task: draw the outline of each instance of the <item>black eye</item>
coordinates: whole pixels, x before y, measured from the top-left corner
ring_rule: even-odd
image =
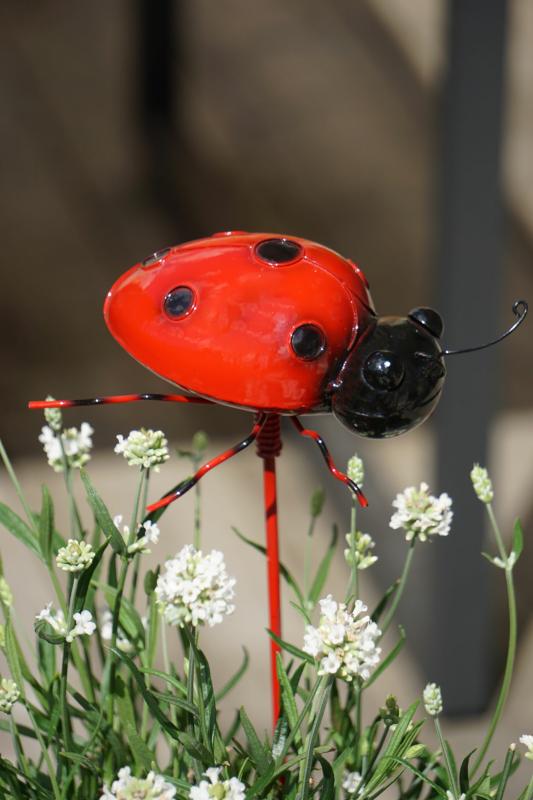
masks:
[[[401,383],[404,377],[404,369],[403,360],[393,352],[389,351],[376,351],[368,357],[363,368],[364,377],[367,383],[372,387],[379,390],[391,391],[397,388]]]
[[[280,264],[292,261],[299,257],[302,253],[302,249],[300,245],[290,240],[281,238],[276,238],[263,241],[256,248],[256,254],[263,260],[272,264]]]
[[[150,266],[155,263],[156,263],[160,260],[170,251],[171,247],[166,247],[154,253],[142,261],[142,266],[145,267]]]
[[[310,324],[303,324],[296,328],[292,334],[291,339],[291,345],[296,356],[305,360],[312,360],[318,357],[325,350],[326,342],[324,334],[317,326]]]
[[[194,293],[189,287],[183,286],[178,286],[167,294],[164,301],[164,309],[168,316],[174,319],[180,318],[185,316],[192,310],[194,303]]]

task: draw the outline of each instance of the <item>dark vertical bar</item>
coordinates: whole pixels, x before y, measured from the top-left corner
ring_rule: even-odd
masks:
[[[450,348],[490,339],[501,327],[503,224],[500,155],[501,151],[506,0],[452,0],[449,5],[449,60],[441,110],[440,235],[438,254],[439,305],[447,324],[444,340]],[[468,476],[473,461],[487,464],[487,437],[497,403],[501,349],[448,358],[448,380],[436,419],[438,442],[438,487],[453,496],[455,516],[453,530],[448,542],[433,555],[432,611],[425,653],[427,676],[443,685],[446,711],[451,714],[468,714],[485,708],[493,687],[495,664],[494,637],[487,564],[480,556],[485,525],[482,506],[473,495]]]
[[[177,0],[138,0],[137,30],[138,34],[138,109],[140,124],[145,134],[153,135],[155,128],[161,131],[170,129],[174,121],[176,89],[175,74],[175,61],[178,51],[176,39],[176,15],[179,4]]]

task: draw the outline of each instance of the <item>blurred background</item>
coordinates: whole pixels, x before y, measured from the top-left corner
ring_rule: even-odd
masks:
[[[0,10],[3,112],[0,118],[2,279],[0,297],[0,433],[35,505],[42,479],[61,489],[35,442],[43,419],[25,409],[27,399],[168,390],[168,386],[127,357],[106,331],[100,310],[107,290],[122,271],[159,248],[222,230],[274,231],[318,240],[358,262],[367,274],[379,314],[405,314],[414,306],[433,305],[444,314],[446,347],[465,347],[494,337],[512,322],[511,305],[515,298],[533,299],[533,5],[525,0],[348,0],[296,2],[117,0],[113,3],[3,3]],[[454,499],[455,517],[451,538],[417,549],[413,586],[400,609],[400,621],[407,627],[409,646],[391,684],[375,686],[378,701],[392,690],[408,701],[429,679],[442,683],[447,713],[466,720],[455,734],[464,737],[485,725],[505,655],[506,622],[502,577],[480,557],[486,523],[467,476],[474,460],[488,465],[497,488],[496,509],[506,533],[520,514],[527,536],[533,511],[533,341],[530,322],[499,348],[451,360],[443,400],[430,424],[402,439],[380,442],[357,441],[327,417],[313,419],[341,466],[356,449],[365,458],[370,509],[358,521],[376,537],[380,560],[366,581],[369,603],[400,571],[406,547],[399,534],[388,530],[391,499],[408,484],[427,480],[436,494],[446,490]],[[240,611],[208,643],[224,675],[236,664],[243,634],[255,651],[251,674],[235,702],[250,701],[259,720],[269,723],[264,604],[264,564],[233,539],[231,524],[258,540],[262,537],[260,466],[250,451],[204,480],[206,544],[221,546],[239,583]],[[66,412],[66,425],[88,420],[96,428],[93,479],[116,514],[133,491],[133,475],[111,450],[116,434],[142,425],[163,428],[173,443],[184,447],[199,427],[209,433],[211,456],[245,434],[251,421],[246,414],[222,408],[177,408],[153,404]],[[329,495],[316,551],[325,547],[333,521],[347,529],[349,500],[332,482],[309,442],[295,441],[288,430],[280,466],[282,556],[296,573],[300,569],[309,493],[322,484]],[[531,727],[531,692],[525,693],[528,651],[533,651],[531,547],[517,566],[521,639],[518,678],[503,736],[504,745]],[[0,534],[7,574],[27,622],[49,598],[46,582],[2,530]],[[171,543],[190,540],[191,501],[186,498],[166,516]],[[188,467],[175,461],[161,472],[161,490],[175,483]],[[340,547],[331,586],[344,585],[345,571]],[[302,632],[286,600],[288,626],[296,641]],[[0,496],[13,500],[5,475],[0,475]]]

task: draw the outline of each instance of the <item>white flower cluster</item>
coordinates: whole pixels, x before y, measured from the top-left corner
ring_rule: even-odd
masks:
[[[77,637],[83,635],[92,635],[96,629],[96,625],[93,620],[91,612],[85,609],[80,612],[74,613],[73,617],[75,624],[69,631],[62,609],[54,610],[50,601],[39,613],[36,617],[36,621],[43,621],[50,625],[54,632],[58,635],[64,637],[66,641],[70,643]]]
[[[303,650],[319,661],[318,675],[331,674],[337,675],[349,681],[358,676],[365,680],[369,677],[374,667],[379,663],[381,650],[377,645],[381,632],[376,623],[372,621],[368,615],[361,616],[367,611],[367,607],[358,599],[355,603],[353,611],[348,611],[346,605],[333,600],[332,595],[320,600],[321,614],[318,629],[310,625],[306,626]]]
[[[396,511],[391,518],[390,527],[394,529],[403,529],[406,534],[406,540],[411,541],[415,538],[423,542],[433,535],[447,536],[450,530],[453,513],[451,509],[452,500],[445,492],[437,498],[429,494],[429,486],[423,481],[418,489],[414,487],[408,487],[403,492],[398,494],[392,504]]]
[[[227,780],[220,780],[221,767],[210,767],[204,773],[208,780],[201,780],[199,785],[191,787],[189,794],[190,800],[245,800],[245,786],[241,781],[234,777]]]
[[[436,683],[428,683],[424,689],[423,694],[423,700],[425,709],[428,715],[435,717],[440,715],[443,710],[443,705],[441,689]]]
[[[520,743],[526,747],[527,752],[525,753],[525,757],[533,761],[533,735],[524,734],[519,738]]]
[[[375,543],[370,535],[357,531],[355,534],[347,533],[345,538],[348,546],[344,551],[345,559],[349,566],[353,566],[353,562],[360,571],[368,568],[374,564],[379,558],[370,552],[375,548]]]
[[[75,427],[63,430],[62,434],[48,426],[43,426],[39,440],[42,444],[50,466],[58,473],[64,471],[65,461],[72,468],[82,468],[90,459],[90,452],[93,446],[92,437],[94,430],[89,423],[83,422],[79,430]]]
[[[487,504],[491,503],[494,497],[492,483],[487,470],[476,463],[473,467],[470,473],[470,476],[475,493],[479,500],[484,503]]]
[[[20,692],[18,686],[12,679],[2,678],[0,682],[0,710],[6,714],[10,713],[13,706],[18,700],[20,697]]]
[[[353,457],[348,460],[347,467],[347,474],[349,478],[361,488],[363,484],[364,478],[364,465],[362,459],[355,454]]]
[[[353,795],[359,790],[362,778],[361,772],[353,771],[345,771],[343,775],[342,787],[345,791],[347,795]]]
[[[56,563],[59,568],[65,571],[72,572],[80,572],[87,568],[92,562],[95,555],[92,545],[83,541],[69,539],[66,546],[59,549],[56,558]]]
[[[232,613],[235,608],[233,604],[235,580],[227,575],[223,554],[215,549],[206,555],[187,544],[175,557],[165,562],[164,570],[158,578],[155,591],[158,605],[168,623],[177,626],[190,623],[194,626],[207,622],[210,627],[222,622],[224,616]]]
[[[133,555],[137,553],[147,554],[152,551],[148,548],[148,544],[157,544],[160,536],[160,529],[156,524],[149,520],[142,524],[143,535],[138,537],[133,543],[128,546],[128,554]],[[113,519],[115,526],[121,533],[125,543],[128,544],[130,536],[130,526],[122,524],[123,519],[123,515],[116,515]]]
[[[113,782],[110,788],[104,784],[103,793],[98,800],[174,800],[176,793],[176,788],[166,781],[163,776],[156,774],[151,770],[145,778],[137,778],[131,775],[131,767],[124,767],[118,771],[118,779]]]
[[[130,466],[138,466],[144,469],[152,468],[156,472],[160,471],[158,466],[169,459],[168,443],[163,431],[140,428],[142,429],[131,431],[127,437],[117,435],[117,444],[114,449],[115,453],[122,454]]]

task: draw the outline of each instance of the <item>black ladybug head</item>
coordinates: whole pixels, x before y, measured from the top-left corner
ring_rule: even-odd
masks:
[[[382,438],[401,434],[417,426],[431,414],[439,399],[445,375],[445,370],[439,338],[443,329],[443,323],[437,312],[427,307],[412,310],[407,318],[387,317],[376,319],[348,355],[332,388],[332,409],[336,417],[352,431],[371,438]]]

